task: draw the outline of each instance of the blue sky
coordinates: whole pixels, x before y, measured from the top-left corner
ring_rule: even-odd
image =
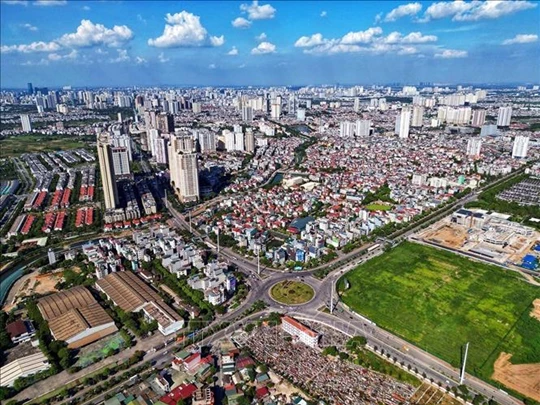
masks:
[[[36,86],[219,85],[277,85],[403,83],[426,81],[448,83],[540,82],[540,5],[531,1],[372,2],[336,1],[329,2],[293,1],[222,1],[218,2],[160,1],[2,1],[1,6],[1,87],[25,87],[29,80]]]

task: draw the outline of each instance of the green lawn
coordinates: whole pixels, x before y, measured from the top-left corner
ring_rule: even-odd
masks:
[[[379,204],[374,203],[367,205],[365,208],[370,211],[387,211],[391,209],[391,206],[389,205]]]
[[[3,158],[13,156],[17,156],[23,153],[48,152],[52,151],[65,150],[85,147],[87,145],[76,136],[67,137],[40,135],[19,135],[0,140],[0,157]]]
[[[276,284],[271,288],[270,293],[273,299],[286,305],[296,305],[305,303],[311,300],[314,295],[314,291],[312,287],[304,283],[295,281],[289,281],[285,280]]]
[[[343,301],[357,312],[366,316],[382,327],[400,336],[457,367],[461,364],[461,346],[470,341],[467,371],[488,380],[493,372],[493,363],[501,351],[512,353],[512,363],[540,363],[540,322],[529,315],[532,301],[540,296],[540,288],[525,283],[518,274],[498,267],[475,262],[449,252],[417,244],[407,242],[401,244],[390,252],[372,259],[344,276],[350,282],[350,288],[341,294]],[[343,290],[343,278],[339,281],[339,288]]]

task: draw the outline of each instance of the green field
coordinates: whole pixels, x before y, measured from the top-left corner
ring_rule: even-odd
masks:
[[[85,147],[86,145],[78,136],[66,137],[39,135],[19,135],[0,140],[0,157],[3,158],[13,156],[17,156],[23,153],[47,152],[54,151],[65,150]]]
[[[540,363],[540,322],[530,316],[533,300],[540,297],[540,288],[524,282],[519,274],[490,265],[479,263],[449,252],[405,241],[387,254],[376,257],[344,276],[339,283],[340,291],[344,288],[343,278],[350,283],[350,288],[342,293],[342,300],[357,312],[366,316],[384,328],[457,367],[461,365],[461,348],[466,342],[470,342],[466,371],[488,380],[493,373],[493,364],[501,351],[513,354],[512,363]]]
[[[271,288],[270,293],[273,299],[286,305],[297,305],[305,303],[311,300],[314,296],[314,291],[312,287],[302,282],[292,281],[285,280],[276,284]]]
[[[365,208],[370,211],[387,211],[391,209],[391,206],[389,205],[379,204],[374,203],[367,205]]]

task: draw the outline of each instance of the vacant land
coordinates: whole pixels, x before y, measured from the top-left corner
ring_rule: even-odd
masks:
[[[389,205],[373,203],[368,205],[365,208],[370,211],[386,211],[391,209],[391,206]]]
[[[21,135],[7,138],[0,140],[0,157],[3,158],[13,156],[17,156],[23,153],[48,152],[52,151],[65,150],[85,147],[87,145],[83,141],[76,136],[68,137],[37,135]]]
[[[314,291],[312,287],[304,283],[295,281],[283,281],[276,284],[271,288],[270,293],[273,299],[281,303],[288,305],[297,305],[305,303],[311,300],[314,295]]]
[[[530,316],[533,301],[540,296],[540,288],[524,282],[519,274],[481,263],[442,250],[407,242],[400,245],[387,254],[379,256],[360,266],[342,278],[339,284],[342,290],[344,277],[350,282],[350,289],[342,293],[342,300],[356,311],[370,318],[378,324],[457,367],[461,365],[461,352],[463,344],[470,342],[467,364],[469,372],[485,379],[490,379],[493,373],[493,365],[501,352],[511,353],[513,364],[525,364],[540,363],[540,321]]]
[[[522,393],[528,397],[540,402],[540,363],[532,364],[512,364],[511,360],[512,356],[511,354],[501,353],[496,361],[494,365],[494,370],[493,379],[502,383],[506,386],[514,390]]]
[[[443,405],[462,405],[458,400],[454,399],[447,394],[433,386],[429,384],[425,383],[418,389],[410,400],[411,404],[418,405],[430,405],[434,404]]]

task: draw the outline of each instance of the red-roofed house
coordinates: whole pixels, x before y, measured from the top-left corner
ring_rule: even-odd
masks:
[[[318,342],[319,338],[319,334],[310,329],[291,317],[283,316],[281,325],[283,330],[293,336],[297,337],[300,341],[313,348],[317,347]]]
[[[182,384],[174,389],[166,395],[160,398],[160,401],[168,405],[176,405],[177,402],[182,399],[183,400],[190,398],[197,389],[197,387],[193,384]]]

